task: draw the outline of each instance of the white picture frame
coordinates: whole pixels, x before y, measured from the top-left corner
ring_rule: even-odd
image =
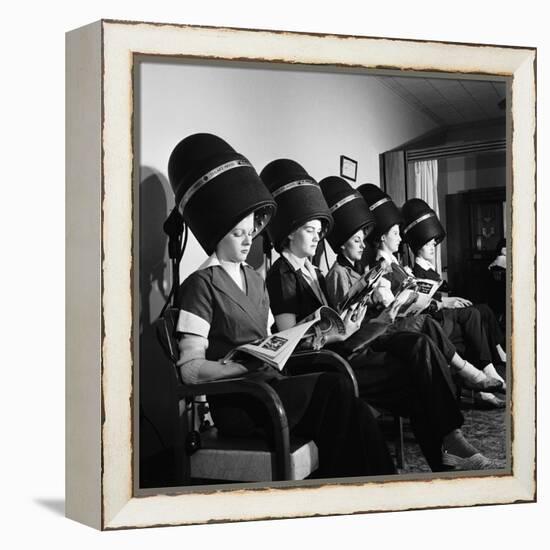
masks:
[[[536,184],[535,140],[536,134],[535,98],[536,54],[535,49],[309,34],[125,22],[103,20],[67,33],[67,280],[67,464],[66,513],[70,518],[103,530],[137,527],[325,515],[534,501],[536,492],[535,332]],[[511,430],[512,463],[510,472],[499,476],[433,477],[430,483],[414,480],[316,485],[255,490],[242,487],[215,492],[187,491],[165,491],[137,497],[134,490],[134,418],[133,324],[135,316],[133,293],[133,192],[135,163],[132,127],[134,61],[139,55],[257,61],[372,69],[420,71],[503,76],[511,78],[511,168],[509,194],[512,242],[510,331],[512,385],[510,399],[513,415]]]

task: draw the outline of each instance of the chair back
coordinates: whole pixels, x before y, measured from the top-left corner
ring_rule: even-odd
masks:
[[[162,348],[166,355],[174,365],[177,363],[178,357],[178,346],[176,336],[176,330],[179,311],[177,308],[170,307],[165,310],[164,314],[155,321],[155,324],[158,340]]]
[[[158,341],[166,356],[169,359],[175,379],[178,383],[182,384],[181,376],[177,364],[179,356],[178,342],[176,336],[176,330],[179,313],[179,309],[172,307],[168,307],[164,312],[154,323]],[[180,385],[181,391],[184,388]]]

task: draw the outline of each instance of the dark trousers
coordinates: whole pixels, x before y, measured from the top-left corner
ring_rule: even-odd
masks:
[[[463,425],[464,419],[456,401],[446,359],[441,351],[428,335],[411,331],[395,332],[371,347],[379,351],[368,350],[350,360],[355,373],[361,396],[374,406],[411,419],[411,426],[417,441],[432,471],[440,471],[446,469],[442,464],[441,446],[444,436]]]
[[[394,338],[396,334],[400,334],[404,332],[409,332],[420,333],[428,336],[441,352],[446,360],[446,364],[449,364],[456,351],[462,354],[463,350],[458,349],[449,337],[442,324],[427,314],[421,314],[413,317],[397,319],[393,324],[389,326],[385,333],[377,339],[373,349],[383,351],[388,350],[392,350],[400,340]]]
[[[474,308],[478,310],[481,316],[482,325],[485,332],[493,364],[498,364],[502,362],[496,350],[497,345],[500,345],[505,350],[505,339],[501,328],[494,312],[487,304],[474,304]]]
[[[319,450],[319,468],[313,475],[318,478],[364,476],[393,474],[396,470],[379,427],[366,403],[355,397],[351,381],[340,373],[319,373],[321,374],[274,378],[267,381],[281,398],[292,434],[313,439]],[[213,397],[209,399],[214,422],[221,434],[248,437],[262,434],[269,437],[269,425],[264,407],[251,397],[239,395]]]
[[[464,307],[464,308],[442,309],[433,316],[442,326],[445,333],[449,339],[466,359],[479,369],[483,369],[487,365],[492,362],[492,355],[489,348],[488,339],[482,321],[482,316],[479,310],[474,307]]]

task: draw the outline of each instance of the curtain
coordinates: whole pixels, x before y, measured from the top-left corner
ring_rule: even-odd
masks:
[[[439,218],[438,188],[437,190],[438,174],[438,160],[428,160],[426,161],[419,161],[414,163],[415,185],[414,196],[423,200],[433,209]],[[435,255],[435,268],[440,274],[442,273],[441,258],[441,251],[438,245]]]

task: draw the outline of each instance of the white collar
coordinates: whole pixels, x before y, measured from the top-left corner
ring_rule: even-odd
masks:
[[[311,272],[312,268],[314,271],[314,268],[310,261],[307,257],[300,258],[291,252],[287,249],[286,249],[280,254],[288,260],[292,267],[296,270],[306,270]]]
[[[215,252],[205,260],[197,270],[197,271],[211,267],[218,266],[223,267],[221,262],[217,256],[216,252]],[[249,267],[247,263],[246,262],[242,262],[241,261],[240,266],[245,267]]]
[[[378,259],[381,257],[383,258],[391,264],[392,263],[398,263],[397,259],[396,258],[393,254],[383,250],[379,249],[377,251],[376,259]]]
[[[300,258],[295,255],[287,249],[281,253],[289,262],[293,268],[297,271],[301,271],[305,275],[306,279],[310,279],[313,281],[317,281],[318,279],[317,269],[308,257]]]
[[[435,266],[429,261],[419,256],[418,255],[415,259],[415,263],[419,265],[422,268],[426,270],[430,270],[430,269],[435,271]]]
[[[310,260],[307,258],[299,258],[287,249],[280,254],[285,257],[295,271],[300,271],[304,277],[305,281],[312,289],[322,304],[328,305],[326,298],[323,293],[320,286],[317,270]]]
[[[504,255],[500,255],[489,265],[489,269],[492,267],[500,267],[506,269],[506,256]]]

